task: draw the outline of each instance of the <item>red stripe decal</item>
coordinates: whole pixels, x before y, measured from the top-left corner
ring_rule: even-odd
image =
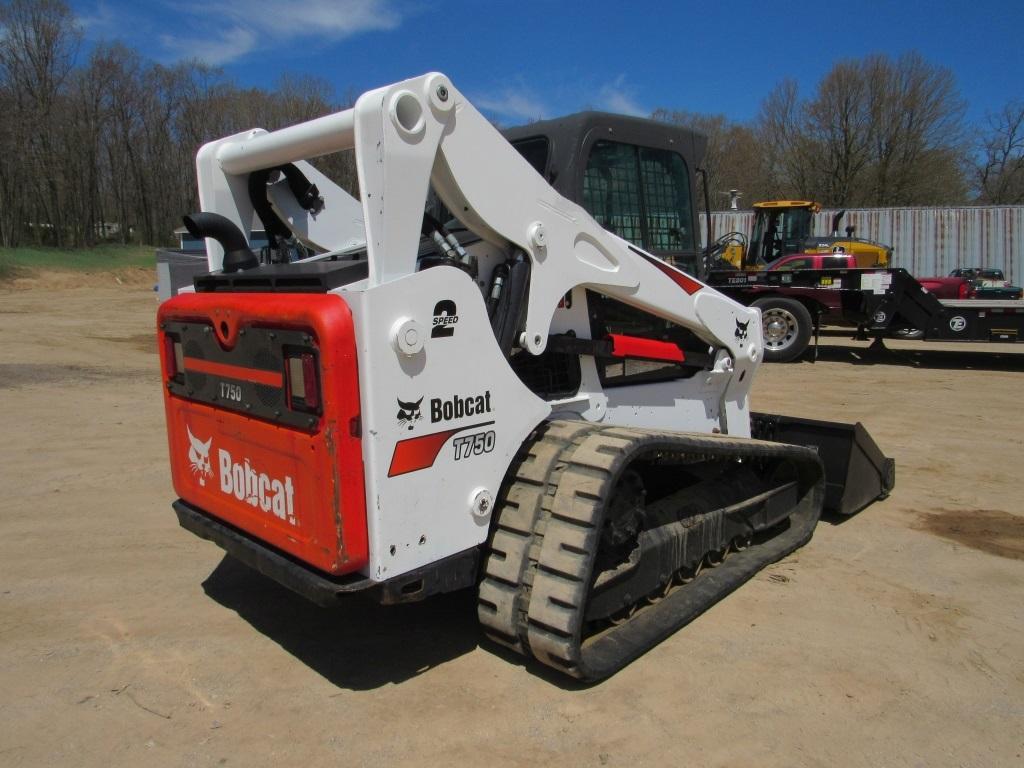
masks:
[[[646,338],[615,334],[609,334],[607,338],[612,341],[612,354],[616,357],[639,358],[680,363],[685,362],[685,356],[682,350],[674,343]]]
[[[388,478],[432,467],[441,449],[450,437],[462,431],[489,425],[495,422],[490,421],[421,436],[400,441],[396,443],[388,474]]]
[[[638,253],[650,263],[657,268],[690,296],[705,286],[703,284],[664,262],[640,251],[635,251]]]
[[[184,357],[185,368],[199,373],[209,374],[273,387],[281,388],[283,384],[283,377],[281,372],[271,371],[215,362],[203,359],[191,357]]]

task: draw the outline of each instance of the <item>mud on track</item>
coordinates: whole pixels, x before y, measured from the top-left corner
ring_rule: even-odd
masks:
[[[518,765],[996,766],[1020,764],[1024,746],[1024,563],[1021,553],[1024,349],[972,347],[934,347],[901,341],[902,357],[881,365],[861,345],[826,337],[821,362],[762,368],[754,389],[755,409],[863,423],[898,464],[896,490],[889,500],[838,524],[822,523],[810,545],[763,572],[725,601],[608,681],[591,688],[572,685],[481,642],[468,592],[396,609],[353,602],[332,613],[320,610],[234,562],[177,527],[172,511],[158,367],[152,335],[156,305],[149,275],[136,280],[90,277],[85,286],[59,275],[0,292],[0,766],[217,765]]]

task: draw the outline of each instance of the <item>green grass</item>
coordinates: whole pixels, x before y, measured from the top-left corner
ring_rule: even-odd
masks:
[[[150,246],[122,245],[104,245],[83,249],[64,249],[45,247],[24,247],[9,249],[0,249],[0,280],[10,279],[22,271],[36,269],[70,271],[97,272],[136,267],[153,267],[155,263],[154,248]]]

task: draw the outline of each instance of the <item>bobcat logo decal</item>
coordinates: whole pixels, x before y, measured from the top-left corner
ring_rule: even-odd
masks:
[[[412,430],[416,422],[422,418],[421,410],[420,408],[423,398],[422,396],[420,399],[414,402],[404,402],[399,399],[397,401],[399,408],[397,415],[397,419],[400,426],[405,426],[408,430]]]
[[[188,455],[191,471],[197,478],[200,486],[205,486],[207,477],[213,476],[209,454],[212,441],[212,437],[203,443],[191,433],[190,428],[186,426],[188,436],[190,444]]]
[[[736,321],[735,339],[740,340],[745,340],[747,337],[749,322],[742,323],[737,320]]]

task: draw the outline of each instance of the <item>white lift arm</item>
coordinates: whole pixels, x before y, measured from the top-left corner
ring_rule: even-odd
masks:
[[[362,94],[352,109],[269,133],[257,129],[213,142],[201,148],[197,161],[202,208],[226,216],[247,233],[253,213],[247,190],[247,173],[294,162],[318,185],[326,203],[318,215],[287,204],[287,193],[271,194],[277,208],[299,237],[325,250],[336,250],[356,244],[363,229],[369,267],[368,288],[415,272],[424,204],[431,183],[446,206],[474,233],[504,251],[522,250],[531,260],[528,308],[520,346],[536,355],[546,348],[553,313],[560,299],[575,286],[587,286],[688,328],[723,352],[716,367],[732,375],[723,397],[727,417],[746,415],[748,393],[762,348],[758,311],[745,308],[602,228],[583,208],[559,195],[441,73],[431,73]],[[362,200],[357,201],[314,170],[305,159],[354,148]],[[220,268],[222,253],[217,243],[207,241],[210,269]]]

